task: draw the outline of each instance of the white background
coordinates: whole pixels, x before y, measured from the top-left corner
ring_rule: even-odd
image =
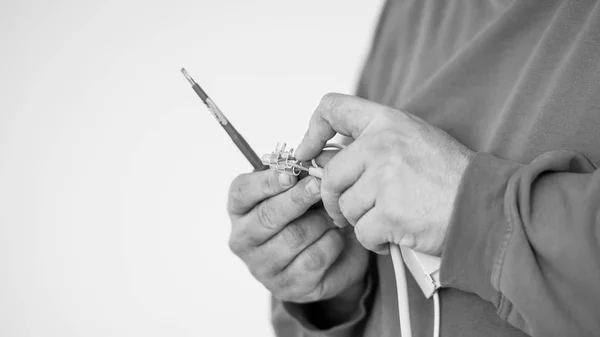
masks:
[[[278,139],[297,145],[321,96],[330,91],[352,93],[369,45],[381,1],[150,1],[0,1],[0,336],[271,336],[268,294],[226,246],[230,225],[225,209],[228,184],[238,174],[250,168],[178,71],[184,65],[259,153],[272,151]]]

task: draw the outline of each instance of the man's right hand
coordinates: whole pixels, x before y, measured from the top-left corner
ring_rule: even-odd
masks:
[[[231,250],[245,262],[253,276],[258,280],[277,298],[284,301],[299,303],[315,302],[330,299],[340,299],[347,304],[358,299],[363,289],[368,262],[368,251],[359,244],[353,232],[335,227],[333,223],[323,208],[308,209],[320,200],[320,188],[319,181],[313,177],[304,178],[298,182],[296,177],[270,170],[239,175],[231,184],[228,201],[228,210],[232,223],[232,230],[229,242]]]

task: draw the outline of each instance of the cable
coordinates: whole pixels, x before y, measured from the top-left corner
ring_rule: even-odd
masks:
[[[308,171],[310,173],[308,174],[317,178],[322,179],[323,173],[323,169],[320,168],[310,167]]]
[[[395,274],[398,302],[399,322],[401,337],[412,337],[412,331],[410,317],[410,312],[406,274],[403,257],[399,246],[390,242],[389,248]],[[277,165],[284,162],[286,166],[304,171],[308,171],[309,175],[322,179],[323,173],[323,169],[317,165],[315,158],[311,160],[311,166],[303,166],[298,163],[292,163],[288,161],[288,157],[284,157],[277,162]],[[434,309],[434,318],[433,337],[439,337],[440,323],[440,310],[439,295],[437,291],[433,293]],[[326,143],[324,150],[333,148],[343,150],[347,146],[337,143]],[[265,165],[270,162],[271,155],[267,155],[266,161]],[[275,155],[279,154],[276,151]]]
[[[395,274],[397,291],[400,329],[401,337],[412,337],[412,330],[410,318],[410,310],[406,274],[404,266],[404,261],[399,246],[392,243],[390,243],[389,248]],[[439,296],[436,290],[433,295],[434,307],[434,320],[433,337],[439,337],[440,318]],[[309,174],[322,179],[322,169],[318,167],[314,158],[312,161],[313,167],[309,169]],[[333,148],[342,150],[347,146],[337,143],[327,143],[324,149]]]
[[[408,295],[408,289],[404,265],[404,261],[399,246],[390,242],[389,247],[395,274],[398,299],[399,320],[401,335],[401,337],[412,337],[409,302]],[[439,295],[437,291],[433,293],[434,309],[434,318],[433,337],[439,337],[440,321],[440,314]]]
[[[437,291],[433,293],[434,309],[434,328],[433,333],[434,337],[439,337],[440,323],[440,309],[439,296]]]
[[[290,166],[291,167],[296,168],[301,170],[309,172],[310,170],[310,169],[300,165],[292,163],[288,163],[286,164]]]
[[[315,158],[311,160],[312,167],[308,167],[308,174],[317,178],[322,179],[323,173],[323,169],[317,165]],[[336,143],[330,142],[332,143],[327,143],[324,148],[324,150],[327,149],[335,148],[336,149],[343,150],[346,146],[342,144]],[[295,167],[299,165],[297,165],[290,164],[288,165]]]
[[[324,150],[327,149],[333,148],[342,150],[343,149],[347,146],[344,145],[339,143],[332,142],[330,142],[325,145]]]
[[[408,292],[405,269],[404,268],[403,260],[399,246],[391,243],[389,245],[390,254],[392,259],[396,282],[398,302],[399,318],[399,322],[401,334],[402,337],[412,337]]]

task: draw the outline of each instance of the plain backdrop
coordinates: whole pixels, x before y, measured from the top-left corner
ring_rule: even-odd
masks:
[[[272,151],[278,139],[297,145],[320,98],[327,92],[353,93],[370,41],[382,1],[215,1],[105,1],[32,1],[0,0],[0,336],[271,336],[268,294],[227,247],[230,224],[225,208],[228,185],[236,175],[251,169],[204,106],[179,71],[184,65],[260,154]]]

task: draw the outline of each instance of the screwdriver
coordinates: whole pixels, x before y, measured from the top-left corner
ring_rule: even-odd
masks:
[[[206,93],[193,79],[187,71],[183,68],[180,70],[192,86],[194,90],[216,119],[227,133],[238,148],[243,154],[253,167],[256,170],[261,170],[265,168],[261,160],[247,142],[228,120],[223,113],[213,101]]]

